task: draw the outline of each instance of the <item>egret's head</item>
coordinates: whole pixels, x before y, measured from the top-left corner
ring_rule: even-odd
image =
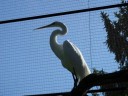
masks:
[[[59,27],[63,24],[60,22],[56,21],[48,25],[37,28],[34,30],[40,29],[52,27]]]

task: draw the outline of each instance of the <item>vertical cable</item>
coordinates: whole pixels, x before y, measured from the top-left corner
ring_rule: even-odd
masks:
[[[91,40],[91,36],[90,25],[90,10],[89,13],[89,19],[88,17],[89,21],[89,31],[90,35],[89,33],[90,40],[90,50],[89,54],[90,52],[90,56],[91,68],[91,73],[93,71],[92,68],[92,48],[91,50],[92,45],[91,44],[92,44]],[[88,8],[90,8],[89,1],[89,0],[88,1]]]

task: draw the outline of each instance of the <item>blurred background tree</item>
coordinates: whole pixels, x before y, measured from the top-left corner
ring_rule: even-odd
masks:
[[[107,13],[101,12],[101,17],[104,23],[105,28],[107,33],[107,38],[106,42],[105,42],[108,48],[111,53],[115,54],[115,59],[118,63],[120,66],[121,71],[123,69],[127,69],[128,67],[128,6],[121,6],[123,7],[119,7],[119,12],[115,12],[114,14],[117,19],[116,21],[112,21],[109,19],[109,15]],[[126,1],[122,0],[121,3],[126,3]]]
[[[128,6],[121,6],[123,7],[119,7],[119,12],[115,12],[114,15],[117,18],[116,21],[111,21],[108,14],[104,12],[101,12],[101,16],[102,20],[104,23],[105,28],[107,33],[107,39],[105,43],[107,46],[111,54],[112,52],[115,56],[115,60],[119,65],[119,70],[123,70],[128,69]],[[128,96],[128,91],[118,91],[113,92],[106,92],[102,94],[105,96]],[[101,89],[110,88],[119,87],[123,87],[128,86],[128,83],[120,83],[116,84],[114,84],[102,86],[101,85]],[[95,69],[94,73],[100,73],[104,74],[106,73],[102,70],[103,71],[99,71]],[[122,0],[121,1],[121,3],[127,3],[126,1]]]

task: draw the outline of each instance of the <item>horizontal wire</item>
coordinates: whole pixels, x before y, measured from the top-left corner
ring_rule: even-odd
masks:
[[[23,18],[13,19],[8,20],[0,21],[0,24],[3,24],[17,22],[24,21],[37,19],[44,18],[52,17],[64,15],[74,14],[79,13],[91,11],[99,10],[111,8],[117,7],[126,6],[128,5],[128,3],[122,3],[124,4],[119,4],[106,6],[91,8],[78,10],[63,12],[59,13],[49,14],[37,16],[27,17]]]

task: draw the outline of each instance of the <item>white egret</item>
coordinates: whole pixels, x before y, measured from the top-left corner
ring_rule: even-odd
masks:
[[[72,73],[74,81],[74,87],[76,87],[78,83],[79,82],[85,77],[91,73],[89,68],[85,61],[83,56],[81,52],[73,43],[68,40],[64,41],[64,43],[62,44],[58,44],[57,40],[57,36],[60,35],[65,35],[67,32],[67,28],[63,23],[59,22],[55,21],[57,22],[54,22],[46,26],[40,27],[36,29],[39,29],[53,27],[59,27],[62,29],[58,29],[54,31],[53,31],[50,37],[50,45],[52,50],[59,59],[60,59],[63,66],[64,67],[69,71]]]

